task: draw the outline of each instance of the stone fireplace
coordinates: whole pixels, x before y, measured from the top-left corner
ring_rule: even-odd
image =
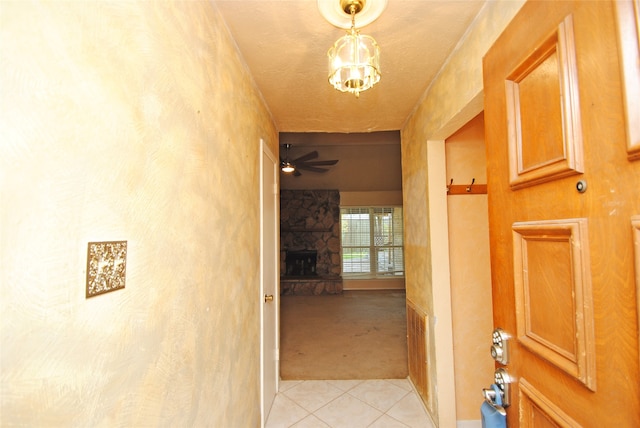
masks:
[[[281,247],[281,294],[337,294],[342,292],[340,237],[339,191],[335,190],[292,190],[282,189],[280,193]]]

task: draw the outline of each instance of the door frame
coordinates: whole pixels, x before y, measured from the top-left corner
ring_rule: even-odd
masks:
[[[268,414],[269,409],[265,409],[265,400],[269,399],[265,396],[266,376],[265,364],[267,360],[264,350],[266,334],[275,334],[275,392],[277,393],[279,386],[279,347],[280,343],[279,330],[279,194],[278,189],[279,185],[278,160],[264,140],[260,139],[260,228],[260,283],[258,299],[260,307],[260,392],[261,426],[264,427]],[[275,324],[273,331],[268,330],[269,326],[265,326],[265,283],[266,262],[272,259],[265,254],[264,249],[268,247],[273,250],[273,279],[275,286],[273,300],[270,304],[275,312],[274,316]],[[265,242],[265,230],[269,216],[264,210],[264,198],[268,195],[274,198],[274,212],[269,214],[273,217],[272,227],[274,239],[272,243]],[[264,163],[267,158],[273,166],[274,174],[274,189],[265,189],[264,174]],[[273,398],[268,401],[272,402]]]

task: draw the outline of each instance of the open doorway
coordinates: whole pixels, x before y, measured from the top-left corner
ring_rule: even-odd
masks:
[[[360,353],[353,361],[370,361],[378,366],[401,366],[392,377],[407,378],[406,314],[403,276],[392,281],[349,278],[343,275],[340,206],[402,206],[401,169],[399,131],[367,134],[280,134],[281,145],[291,143],[288,154],[291,159],[317,152],[317,160],[334,159],[339,161],[324,172],[301,170],[301,175],[281,174],[281,255],[281,377],[298,379],[375,378],[379,376],[362,364],[348,362],[349,358]],[[302,368],[288,370],[286,358],[295,358]],[[313,350],[324,360],[308,362]],[[343,371],[348,367],[356,368],[360,373]],[[362,343],[371,338],[369,350]],[[319,367],[316,373],[310,370],[313,365]],[[393,347],[387,350],[385,359],[384,346]]]

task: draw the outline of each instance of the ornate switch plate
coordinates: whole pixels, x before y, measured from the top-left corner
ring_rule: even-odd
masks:
[[[113,241],[109,242],[88,242],[87,269],[86,292],[86,298],[92,297],[97,295],[124,288],[125,287],[126,265],[127,241]]]

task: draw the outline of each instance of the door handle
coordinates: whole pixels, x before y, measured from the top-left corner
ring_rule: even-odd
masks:
[[[484,389],[482,390],[485,401],[495,409],[503,416],[506,416],[506,412],[505,408],[501,405],[502,403],[501,397],[502,391],[501,393],[498,387],[497,390],[493,388]]]
[[[503,365],[507,365],[509,360],[508,343],[510,335],[500,328],[496,328],[492,334],[492,338],[491,355],[494,360],[499,363]]]
[[[264,298],[264,302],[269,302],[273,301],[273,295],[266,295],[265,293]]]

